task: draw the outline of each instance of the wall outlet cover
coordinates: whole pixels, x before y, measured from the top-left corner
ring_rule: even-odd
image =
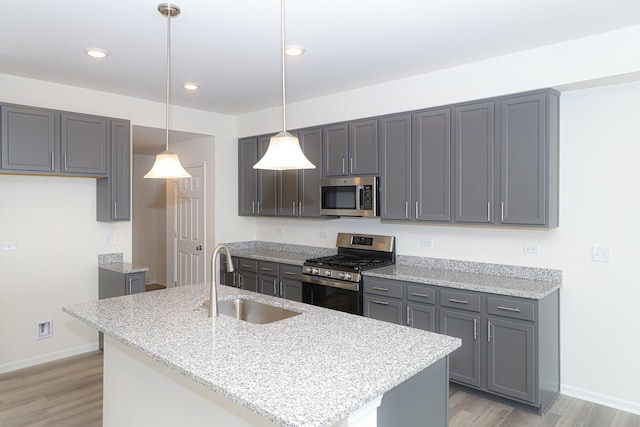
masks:
[[[1,250],[4,251],[13,251],[17,250],[17,243],[15,242],[2,242],[1,246]]]
[[[434,245],[434,239],[432,238],[425,237],[421,238],[421,246],[424,247],[433,247]]]
[[[523,243],[522,249],[524,254],[536,254],[536,255],[540,253],[540,247],[538,244],[528,243]]]
[[[612,262],[612,251],[611,247],[602,245],[592,245],[592,260],[599,262]]]

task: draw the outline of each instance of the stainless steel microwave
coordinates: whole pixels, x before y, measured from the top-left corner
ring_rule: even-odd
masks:
[[[359,217],[377,217],[379,213],[378,196],[379,178],[372,176],[367,176],[363,177],[348,177],[340,178],[322,179],[320,183],[321,187],[321,206],[320,213],[324,215],[350,216]]]

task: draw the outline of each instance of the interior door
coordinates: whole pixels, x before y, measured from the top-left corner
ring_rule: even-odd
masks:
[[[205,256],[206,252],[205,241],[205,165],[200,165],[184,168],[191,174],[191,178],[182,178],[178,180],[177,190],[176,219],[176,286],[182,286],[205,282]]]

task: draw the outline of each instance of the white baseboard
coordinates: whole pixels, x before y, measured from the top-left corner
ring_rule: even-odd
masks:
[[[56,352],[46,354],[0,365],[0,374],[1,374],[28,367],[76,355],[96,350],[98,349],[98,345],[96,342],[95,344],[85,345]]]
[[[563,385],[561,387],[561,394],[598,404],[610,407],[616,409],[640,415],[640,402],[636,402],[615,398],[610,396],[604,395],[587,390],[571,386]]]

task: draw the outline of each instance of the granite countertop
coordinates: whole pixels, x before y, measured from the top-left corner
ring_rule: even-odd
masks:
[[[217,318],[208,318],[206,310],[198,307],[198,303],[207,297],[206,285],[200,284],[83,303],[64,307],[63,311],[193,380],[282,426],[317,427],[329,426],[446,356],[462,344],[459,339],[411,328],[223,286],[219,286],[219,298],[223,300],[238,296],[301,312],[301,315],[264,325],[256,325],[221,315]]]
[[[438,269],[412,265],[397,264],[363,272],[364,276],[406,281],[421,284],[428,284],[443,287],[467,290],[532,299],[541,299],[550,294],[561,287],[561,283],[556,281],[545,281],[513,277]]]
[[[98,264],[99,268],[102,268],[120,273],[126,274],[140,272],[144,272],[149,271],[149,267],[137,266],[129,263],[123,262],[115,262],[111,263],[106,263]]]

